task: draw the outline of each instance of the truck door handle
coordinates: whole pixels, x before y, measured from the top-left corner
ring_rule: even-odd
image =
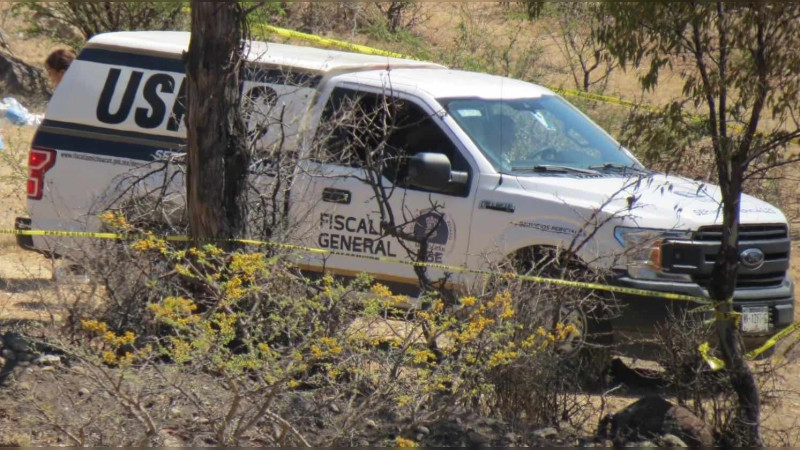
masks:
[[[336,189],[332,188],[324,188],[322,195],[322,200],[325,202],[343,204],[350,204],[352,196],[351,192],[347,190]]]

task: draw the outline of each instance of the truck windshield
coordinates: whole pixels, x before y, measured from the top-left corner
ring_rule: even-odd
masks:
[[[613,139],[600,128],[565,101],[555,96],[545,96],[540,98],[487,100],[483,99],[439,99],[449,113],[487,157],[498,171],[505,173],[559,172],[568,173],[570,169],[591,170],[641,170],[642,166],[634,159]]]

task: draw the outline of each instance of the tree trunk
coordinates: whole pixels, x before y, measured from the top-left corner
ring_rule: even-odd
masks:
[[[713,271],[710,288],[711,297],[715,301],[717,318],[716,328],[723,359],[729,372],[731,384],[738,397],[740,426],[747,440],[740,445],[751,446],[764,446],[760,433],[760,400],[758,388],[752,373],[744,359],[737,319],[734,315],[732,299],[735,290],[739,260],[739,238],[741,187],[743,180],[742,165],[734,162],[729,173],[730,178],[720,177],[723,200],[723,227],[722,246]]]
[[[387,15],[390,31],[395,34],[400,26],[402,15],[402,11],[405,6],[402,2],[391,2],[391,3],[388,9]]]
[[[243,57],[243,12],[238,2],[195,2],[191,6],[192,31],[189,51],[186,57],[187,89],[187,138],[188,149],[187,198],[191,233],[196,242],[211,238],[232,238],[244,236],[246,229],[246,205],[245,192],[250,155],[247,147],[246,130],[240,111],[242,91]]]

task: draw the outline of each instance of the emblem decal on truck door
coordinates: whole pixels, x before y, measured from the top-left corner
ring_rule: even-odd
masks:
[[[456,233],[455,225],[447,215],[436,211],[422,211],[414,222],[413,234],[416,239],[421,240],[426,239],[429,247],[426,262],[439,263],[444,262],[444,258],[453,250],[454,245],[449,245],[455,241]]]

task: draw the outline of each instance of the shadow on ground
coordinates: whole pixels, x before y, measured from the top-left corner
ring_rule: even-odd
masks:
[[[40,278],[0,278],[0,291],[4,291],[11,294],[20,294],[32,292],[42,289],[50,288],[54,285],[54,281],[50,279]]]

